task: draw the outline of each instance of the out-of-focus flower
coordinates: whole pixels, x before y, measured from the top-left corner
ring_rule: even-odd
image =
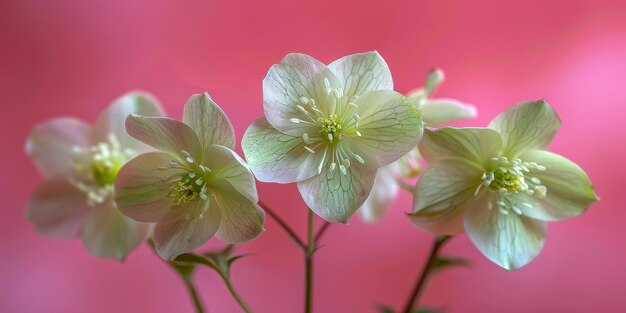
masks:
[[[417,226],[439,234],[453,234],[465,231],[476,246],[485,256],[507,270],[517,269],[533,260],[543,247],[547,221],[559,221],[582,213],[598,198],[586,173],[576,164],[561,156],[544,150],[549,144],[560,126],[560,119],[548,104],[542,100],[521,103],[504,112],[491,121],[488,128],[444,128],[432,131],[427,130],[419,146],[422,154],[431,166],[421,176],[416,188],[412,220]]]
[[[395,163],[379,169],[371,194],[359,210],[363,219],[370,222],[375,222],[382,216],[386,209],[397,196],[400,185],[404,184],[402,179],[415,179],[421,173],[420,164],[421,159],[417,146]],[[444,80],[444,72],[439,69],[434,69],[428,73],[424,87],[409,92],[407,98],[417,109],[425,125],[431,127],[444,123],[460,119],[476,118],[477,112],[476,107],[453,99],[439,98],[431,99],[430,96]]]
[[[393,91],[393,81],[387,65],[377,51],[343,57],[327,66],[313,58],[302,54],[289,54],[278,64],[272,66],[263,82],[264,106],[265,117],[258,119],[247,129],[242,142],[243,149],[252,170],[258,179],[265,182],[289,183],[298,181],[298,188],[306,204],[317,214],[328,221],[346,223],[352,215],[363,203],[370,193],[377,170],[395,161],[416,146],[423,130],[423,124],[414,106],[402,95]]]
[[[215,235],[221,240],[228,243],[240,243],[254,239],[262,232],[265,214],[257,204],[258,197],[254,178],[247,165],[234,151],[235,139],[233,128],[224,112],[205,94],[191,96],[184,108],[183,122],[163,117],[151,117],[132,115],[125,121],[129,135],[161,151],[141,154],[122,167],[116,180],[115,189],[117,205],[124,214],[138,221],[156,223],[153,239],[156,251],[163,259],[172,260],[178,255],[199,247]]]
[[[34,224],[37,231],[48,236],[58,238],[72,238],[80,236],[86,248],[92,255],[105,258],[123,259],[146,238],[150,228],[148,224],[138,223],[122,215],[113,202],[113,186],[116,175],[121,166],[139,152],[149,148],[129,136],[124,129],[124,121],[129,114],[134,113],[159,116],[163,114],[158,102],[152,96],[138,92],[131,92],[117,99],[101,113],[93,126],[74,118],[60,118],[38,125],[32,132],[26,144],[27,153],[45,177],[45,181],[36,187],[27,205],[26,216]]]

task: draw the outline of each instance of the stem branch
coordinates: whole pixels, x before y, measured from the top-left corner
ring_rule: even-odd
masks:
[[[247,313],[251,313],[252,311],[242,298],[235,289],[230,278],[228,274],[224,274],[220,273],[220,275],[224,281],[229,291],[233,297],[239,305],[243,311]]]
[[[424,287],[430,273],[432,272],[433,266],[437,259],[439,251],[448,240],[452,238],[451,236],[439,236],[434,238],[434,242],[429,255],[427,261],[424,265],[422,270],[408,299],[402,311],[404,313],[410,313],[413,307],[416,303],[423,288]]]

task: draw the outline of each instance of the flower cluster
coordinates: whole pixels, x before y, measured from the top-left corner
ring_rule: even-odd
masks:
[[[305,54],[289,54],[279,63],[272,66],[263,82],[263,116],[249,126],[241,141],[247,162],[234,152],[236,140],[232,125],[225,114],[206,93],[194,95],[185,103],[182,122],[164,116],[155,99],[143,93],[131,93],[120,98],[102,113],[93,127],[76,119],[59,119],[37,126],[28,141],[26,151],[47,179],[33,192],[26,214],[40,233],[64,239],[81,235],[88,250],[96,256],[123,259],[140,243],[151,236],[156,251],[164,260],[171,260],[202,245],[214,236],[226,243],[242,243],[256,238],[264,229],[265,212],[259,207],[255,178],[263,182],[296,183],[306,205],[321,218],[333,223],[347,223],[359,207],[365,221],[377,220],[397,195],[399,185],[414,193],[414,203],[409,218],[417,226],[437,234],[455,234],[464,232],[484,255],[505,269],[517,269],[535,258],[543,246],[547,221],[562,220],[582,213],[598,199],[586,172],[568,159],[545,150],[560,126],[560,118],[544,100],[520,103],[496,117],[487,128],[432,128],[449,121],[476,117],[476,107],[454,100],[430,98],[445,76],[441,70],[430,71],[423,87],[405,96],[393,90],[392,76],[386,63],[376,51],[343,57],[327,65]],[[423,160],[429,167],[422,173],[420,166]],[[415,186],[406,181],[419,177]]]

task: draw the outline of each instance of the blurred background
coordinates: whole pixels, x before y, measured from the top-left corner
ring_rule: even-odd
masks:
[[[564,124],[550,149],[575,161],[587,171],[602,199],[584,215],[563,222],[550,224],[545,249],[533,263],[515,272],[506,272],[480,255],[464,234],[445,247],[444,254],[471,258],[472,268],[453,268],[435,276],[422,298],[423,305],[447,308],[447,312],[626,312],[625,190],[626,132],[626,1],[349,1],[331,0],[301,1],[75,1],[2,0],[0,6],[0,130],[2,183],[0,190],[0,312],[192,312],[192,305],[178,276],[144,245],[122,263],[90,257],[79,240],[59,241],[39,236],[24,218],[23,207],[31,191],[42,179],[23,152],[24,141],[33,125],[60,116],[75,116],[91,122],[112,99],[132,89],[148,90],[160,99],[171,117],[180,118],[185,100],[192,94],[207,91],[230,117],[239,140],[249,124],[262,113],[262,80],[270,66],[290,52],[305,52],[326,63],[348,54],[378,49],[390,66],[397,90],[403,93],[421,85],[428,68],[441,67],[448,78],[435,95],[460,99],[478,106],[479,118],[455,125],[485,126],[493,116],[519,101],[544,98],[559,112]],[[355,215],[349,225],[333,225],[323,239],[324,248],[316,255],[315,282],[315,312],[374,312],[377,303],[399,308],[403,304],[427,254],[432,236],[411,226],[402,213],[410,209],[410,197],[403,193],[378,224],[365,224]],[[235,264],[232,274],[236,287],[256,312],[301,312],[303,297],[303,262],[301,253],[274,222],[268,218],[265,233],[255,241],[238,247],[238,252],[255,254]],[[259,184],[260,197],[304,236],[307,212],[294,185]],[[201,268],[194,276],[210,312],[236,312],[240,311],[216,273]],[[206,248],[223,246],[213,238]]]

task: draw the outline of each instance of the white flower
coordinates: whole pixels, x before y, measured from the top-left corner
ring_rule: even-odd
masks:
[[[198,248],[214,235],[226,243],[240,243],[254,239],[262,232],[265,214],[257,204],[258,200],[254,177],[245,163],[234,151],[235,139],[233,128],[225,114],[206,94],[191,96],[184,107],[183,122],[163,117],[129,116],[126,122],[128,134],[161,151],[140,155],[125,165],[120,171],[116,180],[115,188],[117,205],[124,214],[138,221],[156,223],[153,239],[157,253],[164,259],[171,260],[178,255]]]
[[[382,168],[378,172],[371,194],[359,210],[363,219],[369,222],[375,222],[382,216],[386,209],[397,196],[398,192],[402,177],[412,179],[416,178],[420,171],[419,162],[422,160],[416,147],[396,162]],[[409,100],[417,109],[426,126],[434,127],[440,124],[460,119],[474,118],[478,114],[475,106],[463,103],[454,99],[440,98],[431,99],[430,96],[444,80],[444,72],[438,68],[429,72],[427,76],[425,86],[410,92],[407,96]]]
[[[561,156],[544,150],[549,145],[560,126],[560,119],[548,104],[542,100],[521,103],[499,115],[489,124],[489,128],[456,128],[446,127],[435,131],[427,130],[420,144],[420,150],[430,167],[422,174],[416,188],[412,220],[417,226],[439,234],[453,234],[465,231],[476,246],[485,256],[507,270],[517,269],[533,260],[543,247],[546,231],[546,221],[559,221],[582,213],[593,203],[598,200],[593,187],[585,172],[576,164]]]
[[[73,118],[60,118],[38,125],[31,134],[26,145],[26,151],[46,179],[43,183],[36,187],[27,205],[26,216],[41,234],[58,238],[71,238],[81,236],[85,246],[92,255],[107,258],[123,259],[146,238],[150,225],[136,222],[123,216],[112,201],[113,185],[117,173],[121,166],[137,153],[149,148],[125,134],[124,122],[128,114],[135,113],[159,116],[163,114],[157,100],[144,93],[134,92],[125,95],[117,99],[100,114],[94,126]]]
[[[254,174],[260,181],[284,183],[298,182],[298,188],[306,204],[318,215],[330,222],[347,222],[352,215],[363,203],[370,193],[377,170],[397,160],[415,146],[422,134],[422,122],[413,105],[402,95],[393,91],[392,79],[387,64],[377,52],[371,52],[347,56],[333,62],[327,66],[309,56],[301,54],[289,54],[278,64],[272,66],[263,82],[264,106],[265,117],[256,120],[247,130],[242,141],[244,152]]]

